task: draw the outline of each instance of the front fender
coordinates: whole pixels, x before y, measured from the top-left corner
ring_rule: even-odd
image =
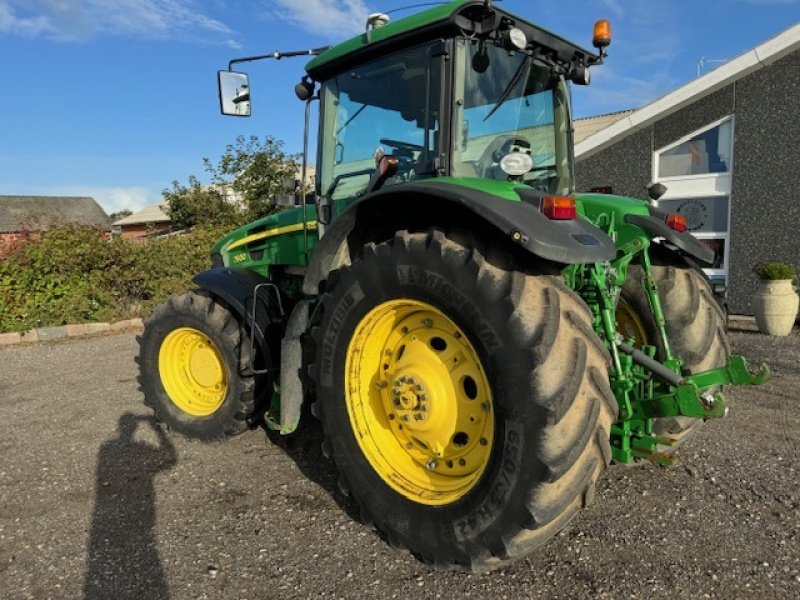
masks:
[[[281,310],[280,301],[276,295],[277,291],[268,279],[250,270],[220,267],[205,271],[193,277],[193,282],[201,288],[207,290],[224,302],[248,333],[252,330],[254,334],[253,344],[261,350],[266,368],[274,368],[273,358],[279,355],[275,352],[281,339],[269,339],[268,330],[275,322]]]
[[[521,186],[517,189],[519,200],[505,199],[475,188],[433,180],[429,182],[409,183],[389,187],[365,196],[348,208],[326,232],[308,266],[303,289],[306,294],[318,294],[318,286],[331,270],[349,262],[348,238],[368,221],[372,222],[378,214],[382,226],[391,225],[394,219],[399,226],[410,221],[409,213],[414,215],[413,225],[420,227],[426,224],[426,215],[469,213],[496,233],[505,237],[534,256],[560,264],[592,263],[610,260],[616,256],[615,244],[604,232],[583,218],[560,221],[549,220],[539,209],[539,197],[532,189]],[[429,222],[428,225],[448,225],[446,218],[444,222]]]

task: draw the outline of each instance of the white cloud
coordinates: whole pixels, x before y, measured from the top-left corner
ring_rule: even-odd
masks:
[[[275,0],[283,10],[282,12],[271,11],[271,15],[290,21],[311,32],[327,38],[336,39],[357,34],[364,31],[367,16],[373,12],[363,0]]]
[[[58,0],[0,0],[0,32],[30,37],[42,36],[59,41],[83,41],[99,36],[113,35],[134,36],[152,39],[178,39],[184,41],[197,41],[235,46],[234,33],[227,25],[202,13],[194,0],[81,0],[73,2]]]
[[[137,211],[149,205],[161,202],[162,198],[160,191],[144,187],[120,187],[87,185],[87,186],[72,185],[68,186],[54,186],[32,191],[28,188],[27,194],[32,193],[57,196],[88,196],[94,198],[108,214],[126,209]]]

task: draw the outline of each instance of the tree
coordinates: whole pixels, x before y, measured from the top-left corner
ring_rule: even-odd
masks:
[[[180,229],[189,229],[196,226],[234,226],[240,221],[239,209],[227,201],[221,192],[213,187],[203,186],[194,176],[190,176],[188,186],[184,186],[177,181],[172,181],[172,188],[163,190],[162,194],[167,204],[167,211],[174,227]]]
[[[112,223],[132,215],[134,212],[126,208],[116,212],[110,213],[109,217]]]
[[[284,143],[270,136],[261,141],[258,136],[238,136],[233,144],[228,145],[225,152],[216,165],[207,158],[203,159],[206,171],[211,174],[213,182],[224,187],[229,187],[241,197],[246,219],[251,220],[259,218],[275,211],[274,195],[285,193],[284,189],[285,181],[295,179],[298,169],[297,156],[286,154],[283,149]]]

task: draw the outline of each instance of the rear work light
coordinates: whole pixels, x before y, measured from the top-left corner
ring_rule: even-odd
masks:
[[[683,232],[687,231],[687,223],[686,216],[674,213],[669,213],[666,217],[665,221],[668,227],[676,231]]]
[[[569,197],[559,196],[547,196],[542,199],[541,211],[545,216],[552,220],[571,220],[577,218],[577,213],[574,199]]]

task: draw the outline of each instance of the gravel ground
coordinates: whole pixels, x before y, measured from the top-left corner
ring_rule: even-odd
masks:
[[[563,532],[534,555],[508,569],[480,575],[432,571],[405,552],[394,551],[369,528],[353,520],[353,507],[337,490],[331,469],[319,452],[319,429],[313,425],[288,440],[253,431],[222,445],[206,446],[158,433],[143,406],[135,382],[135,338],[129,334],[0,350],[0,598],[305,598],[312,597],[377,598],[800,598],[800,484],[800,406],[798,402],[800,335],[777,339],[739,330],[731,334],[734,350],[757,362],[768,359],[776,377],[766,387],[731,391],[731,416],[708,424],[680,451],[680,464],[669,468],[612,466],[599,483],[595,502]]]

